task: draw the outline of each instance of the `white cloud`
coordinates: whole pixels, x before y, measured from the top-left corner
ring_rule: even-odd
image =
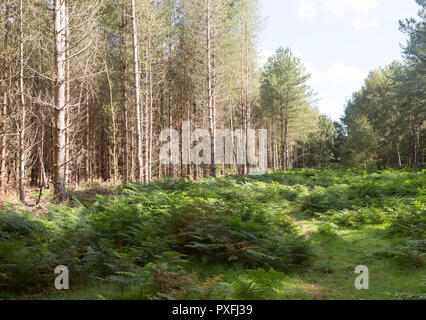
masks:
[[[376,17],[371,15],[371,12],[380,7],[380,5],[398,2],[401,0],[298,0],[298,15],[301,20],[309,20],[321,15],[321,14],[325,13],[338,18],[344,18],[348,16],[352,16],[352,27],[356,30],[360,30],[372,28],[379,26],[379,21]]]
[[[293,51],[296,56],[300,57],[303,64],[307,72],[311,74],[310,82],[314,89],[319,86],[336,87],[349,86],[359,88],[368,75],[368,73],[363,71],[355,66],[347,65],[341,61],[336,61],[330,65],[320,68],[316,66],[311,62],[312,58],[310,55],[306,55],[304,51],[299,48],[295,48]]]
[[[377,18],[373,17],[369,17],[368,14],[361,14],[354,18],[353,22],[352,20],[352,25],[355,30],[361,30],[373,28],[377,27],[380,24]]]
[[[319,0],[319,1],[324,9],[329,12],[336,16],[342,17],[351,12],[362,13],[367,12],[378,7],[380,2],[377,0]]]
[[[338,120],[343,113],[346,102],[352,95],[356,91],[360,89],[367,75],[367,74],[356,67],[344,64],[343,62],[337,61],[328,67],[322,69],[314,67],[311,63],[305,61],[304,63],[308,72],[312,74],[310,81],[312,87],[318,94],[318,105],[320,112],[331,116],[334,120]]]
[[[357,84],[361,82],[365,79],[366,75],[362,71],[357,68],[353,66],[348,66],[341,62],[335,62],[333,65],[323,71],[316,72],[316,74],[313,73],[312,78],[312,82],[322,83],[326,83],[331,86],[339,86],[351,84]]]

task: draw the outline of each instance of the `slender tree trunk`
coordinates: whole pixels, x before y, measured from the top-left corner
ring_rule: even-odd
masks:
[[[111,133],[112,135],[112,148],[111,155],[113,164],[112,165],[112,172],[114,188],[116,186],[117,182],[118,171],[117,146],[117,137],[116,114],[113,100],[112,83],[109,73],[108,67],[106,66],[107,70],[106,73],[107,78],[108,82],[109,93],[110,103],[110,109],[112,125]],[[105,64],[106,65],[106,61]]]
[[[149,141],[148,154],[148,162],[147,167],[148,171],[147,176],[147,182],[150,182],[152,179],[152,165],[153,133],[153,87],[152,64],[151,41],[151,25],[150,20],[148,15],[147,23],[148,39],[148,56],[149,88],[149,133],[148,137]]]
[[[7,24],[4,37],[4,50],[5,54],[4,73],[4,80],[1,82],[3,94],[0,124],[0,133],[1,137],[0,144],[0,193],[6,193],[6,161],[7,151],[6,142],[7,126],[6,121],[8,101],[8,55],[9,27]],[[9,6],[7,3],[4,8],[6,17],[9,21]]]
[[[71,116],[70,109],[68,105],[70,101],[70,80],[69,82],[70,74],[69,49],[69,29],[68,27],[69,23],[68,0],[65,0],[65,64],[66,62],[65,71],[65,120],[65,164],[63,168],[64,172],[65,181],[65,185],[68,186],[70,177],[69,174],[69,165],[68,165],[70,157],[70,141],[71,143],[70,135],[68,131],[71,121]]]
[[[420,124],[418,123],[416,123],[414,128],[414,132],[413,151],[413,164],[416,165],[417,165],[419,161],[418,160],[420,145]]]
[[[123,3],[121,39],[121,61],[122,65],[121,74],[121,98],[122,120],[122,125],[121,123],[122,130],[122,168],[123,182],[126,183],[128,182],[129,174],[129,159],[128,152],[129,154],[128,137],[128,121],[127,98],[127,92],[126,87],[127,75],[126,68],[127,70],[126,47],[126,42],[125,38],[127,22],[126,16],[127,14],[126,9],[126,5],[127,4]]]
[[[145,72],[145,111],[144,115],[145,119],[145,158],[144,179],[145,183],[149,183],[151,179],[151,150],[152,146],[150,138],[152,135],[152,120],[151,122],[152,114],[152,79],[151,68],[152,64],[151,59],[151,35],[150,12],[149,1],[146,1],[146,5],[145,9],[146,13],[146,21],[147,43],[145,55],[146,55],[146,64],[147,66]]]
[[[169,100],[168,105],[169,115],[168,113],[169,119],[169,128],[172,128],[173,124],[173,120],[172,105],[172,98],[170,90],[169,93]],[[172,162],[169,164],[168,169],[168,174],[170,177],[174,177],[175,176],[174,163],[175,159],[173,157],[174,157],[173,153],[171,156],[172,158]]]
[[[286,137],[283,114],[282,113],[282,109],[280,114],[281,120],[281,166],[282,170],[286,170],[286,159],[285,154],[286,146],[285,141]]]
[[[7,153],[6,146],[6,119],[7,111],[8,97],[7,80],[2,81],[3,97],[1,115],[2,115],[0,123],[1,127],[0,134],[1,134],[0,149],[0,193],[5,193],[6,189],[6,157]],[[7,77],[7,72],[6,74],[5,80]]]
[[[211,55],[212,57],[211,48],[211,31],[210,8],[210,0],[206,0],[207,4],[206,29],[207,27],[206,36],[207,62],[207,99],[209,115],[210,134],[211,140],[211,161],[210,170],[212,176],[216,176],[216,166],[214,162],[215,158],[215,124],[213,102],[212,72],[212,61]]]
[[[149,79],[149,71],[146,67],[145,72],[144,91],[145,97],[144,120],[144,173],[143,175],[145,184],[146,183],[148,183],[148,169],[149,153],[148,148],[149,150],[149,143],[148,139],[149,131],[149,124],[148,109],[149,101],[150,97],[148,93],[149,89],[148,90],[149,83],[148,85]],[[145,55],[145,59],[148,59],[148,48],[146,48]]]
[[[41,186],[45,186],[48,187],[49,183],[46,173],[44,157],[45,139],[45,120],[43,112],[41,110],[40,114],[41,120],[41,125],[40,123],[41,129],[41,133],[40,154],[40,170],[41,178],[40,176],[41,182]]]
[[[305,168],[306,166],[305,151],[305,141],[303,141],[302,150],[302,167]]]
[[[54,169],[54,193],[57,198],[61,200],[65,200],[66,194],[64,168],[66,166],[65,159],[65,147],[66,141],[65,132],[66,100],[65,102],[66,92],[65,74],[66,72],[66,54],[65,50],[66,36],[66,4],[65,0],[54,0],[55,35],[55,69],[56,73],[55,96],[55,108],[54,112],[55,126],[55,143],[54,148],[55,152]]]
[[[86,184],[89,180],[90,176],[90,123],[89,102],[89,93],[87,90],[85,101],[86,105],[85,116],[85,133],[84,137],[85,151],[85,178]]]
[[[396,147],[397,159],[397,163],[399,167],[402,167],[401,155],[400,148],[400,143],[399,139],[396,143]]]
[[[136,13],[135,4],[135,0],[131,0],[131,11],[132,29],[132,33],[134,66],[135,80],[134,78],[135,98],[136,120],[136,125],[137,155],[137,178],[139,181],[143,181],[143,146],[142,139],[143,135],[142,128],[142,120],[140,88],[140,81],[139,58],[139,46],[137,30]]]
[[[23,23],[23,4],[22,0],[19,1],[20,10],[20,48],[19,52],[20,58],[20,74],[19,87],[20,93],[21,115],[21,125],[19,131],[19,194],[21,202],[25,204],[25,186],[24,188],[25,178],[26,154],[25,150],[26,116],[26,110],[24,94],[24,56]]]
[[[247,6],[246,9],[245,33],[245,47],[246,45],[245,55],[246,59],[245,64],[246,80],[245,78],[246,83],[245,102],[246,100],[245,119],[245,130],[246,150],[246,154],[249,149],[248,132],[250,128],[251,124],[251,111],[250,92],[250,88],[249,79],[250,75],[249,70],[249,39],[248,32],[249,10]],[[247,154],[246,164],[244,169],[246,175],[248,174],[249,166],[249,155]]]
[[[161,128],[161,123],[163,122],[164,116],[163,118],[164,102],[164,91],[161,91],[160,96],[159,108],[158,113],[158,119],[160,120],[160,124],[158,130],[158,134],[160,134]],[[159,159],[158,163],[158,167],[157,178],[160,179],[162,178],[162,173],[163,169],[161,161]]]
[[[237,159],[237,155],[236,151],[234,147],[234,108],[231,99],[230,104],[230,121],[231,139],[233,148],[233,156],[232,161],[235,165],[234,169],[236,169],[238,174],[238,165],[236,159]]]

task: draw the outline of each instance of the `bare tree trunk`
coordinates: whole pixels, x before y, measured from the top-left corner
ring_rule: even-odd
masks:
[[[284,158],[283,160],[285,164],[285,170],[288,170],[289,168],[289,155],[288,130],[288,117],[286,114],[284,133],[284,155],[283,153]]]
[[[89,180],[90,176],[90,123],[89,102],[89,92],[87,92],[86,95],[86,103],[85,128],[85,135],[84,139],[85,149],[85,178],[86,184]]]
[[[414,165],[416,165],[420,162],[418,160],[420,145],[420,124],[418,123],[416,123],[414,128],[414,132],[413,151],[413,161]]]
[[[148,56],[149,88],[149,133],[148,137],[149,141],[147,165],[147,182],[150,182],[152,179],[152,153],[153,141],[152,143],[153,135],[153,123],[152,125],[153,119],[153,89],[152,68],[152,64],[151,41],[151,26],[149,14],[147,19],[148,45]]]
[[[0,135],[1,133],[0,150],[0,193],[5,193],[6,189],[6,151],[7,153],[6,146],[6,120],[7,110],[8,98],[7,81],[5,79],[2,84],[3,92],[3,100],[1,114],[2,115],[0,124],[1,126]],[[7,72],[5,78],[7,78]]]
[[[110,152],[112,159],[113,164],[112,165],[112,170],[114,188],[116,186],[117,182],[118,170],[117,147],[117,132],[116,121],[116,114],[114,106],[112,88],[112,82],[109,74],[109,70],[106,61],[105,63],[107,80],[108,82],[109,93],[110,103],[110,109],[112,125],[111,133],[112,135],[112,151]]]
[[[397,159],[397,163],[399,167],[402,167],[401,155],[400,148],[400,141],[397,141],[395,146],[396,146]]]
[[[195,163],[192,164],[193,178],[194,180],[198,180],[199,166]],[[192,118],[191,120],[197,119],[196,118],[197,111],[197,107],[196,103],[194,103],[193,114],[191,118]],[[191,126],[193,126],[192,124],[192,120],[191,122]],[[192,145],[192,142],[191,143]]]
[[[282,170],[286,170],[285,151],[286,148],[285,143],[285,137],[284,120],[282,112],[283,112],[282,109],[280,113],[281,123],[281,168]]]
[[[4,79],[2,82],[3,99],[2,104],[0,126],[0,132],[1,136],[0,145],[0,193],[6,193],[6,158],[7,154],[6,143],[6,138],[7,128],[6,121],[8,101],[8,71],[8,45],[9,27],[7,24],[6,27],[4,38],[5,63],[4,66]],[[9,7],[6,3],[5,8],[5,14],[9,21]]]
[[[170,90],[169,93],[169,100],[168,105],[169,115],[168,113],[169,119],[169,128],[172,128],[173,124],[173,120],[172,105],[172,98]],[[170,177],[174,177],[175,176],[174,163],[175,159],[172,157],[174,157],[173,153],[171,156],[172,160],[169,165],[168,168],[168,174]]]
[[[126,16],[126,6],[123,2],[122,24],[121,47],[122,76],[121,85],[121,93],[122,115],[122,150],[123,154],[122,163],[122,168],[123,182],[126,183],[128,182],[129,174],[129,159],[128,152],[129,154],[128,137],[128,119],[127,100],[126,81],[127,79],[126,74],[127,64],[126,53],[125,32],[127,23]]]
[[[40,153],[40,180],[41,186],[48,186],[49,183],[46,174],[45,166],[44,161],[44,149],[45,129],[45,125],[43,112],[41,112],[41,125],[40,123],[41,129],[41,134]]]
[[[232,102],[232,100],[230,100],[230,124],[231,136],[232,146],[234,147],[234,110]],[[231,169],[237,169],[237,174],[238,172],[238,166],[237,161],[235,161],[237,157],[237,154],[235,148],[232,148],[235,150],[233,150],[232,161],[235,165],[235,167]],[[229,89],[231,90],[231,88]],[[231,91],[230,92],[231,95]],[[231,164],[230,166],[232,166]]]
[[[306,166],[305,151],[305,141],[303,141],[302,150],[302,165],[304,169]]]
[[[148,111],[149,100],[150,98],[148,92],[149,72],[147,67],[145,70],[144,92],[145,96],[144,121],[144,130],[143,128],[144,134],[144,172],[143,176],[145,184],[146,183],[148,183],[148,171],[149,151],[148,153],[149,145],[148,137],[149,131],[149,122]],[[145,59],[148,59],[148,48],[146,48],[145,55]]]
[[[206,38],[207,56],[207,93],[209,116],[210,131],[211,141],[211,163],[210,170],[212,176],[216,176],[216,166],[214,162],[215,158],[215,121],[214,116],[213,97],[212,78],[211,43],[210,6],[210,0],[207,0],[207,13],[206,22],[207,34]]]
[[[21,125],[19,131],[19,194],[21,202],[25,204],[25,189],[24,185],[25,181],[25,169],[26,161],[25,144],[26,114],[26,110],[24,94],[24,61],[24,57],[23,24],[23,5],[22,0],[19,1],[20,10],[20,52],[20,77],[19,84],[21,111]]]
[[[66,4],[65,0],[54,0],[55,35],[55,69],[56,73],[55,96],[55,108],[54,112],[55,124],[55,143],[54,148],[55,152],[54,169],[54,193],[57,198],[61,200],[65,200],[66,194],[64,167],[66,166],[65,159],[65,147],[66,141],[65,132],[66,100],[65,102],[66,92],[65,74],[66,72],[66,54],[65,50],[66,36]]]
[[[159,110],[157,112],[160,123],[158,130],[158,133],[160,133],[161,129],[161,124],[163,121],[163,115],[164,105],[163,107],[164,101],[164,93],[162,90],[160,94]],[[158,163],[158,167],[157,178],[160,179],[162,178],[162,171],[163,169],[161,161],[159,159]]]
[[[134,68],[135,77],[134,81],[135,95],[136,121],[136,125],[137,131],[136,130],[137,150],[137,168],[138,170],[137,177],[139,181],[143,181],[143,150],[142,135],[143,137],[142,128],[141,106],[140,87],[140,81],[139,58],[139,47],[137,31],[136,13],[135,4],[135,0],[131,0],[131,9],[132,31],[133,48]]]
[[[245,82],[246,80],[245,102],[246,100],[245,107],[245,138],[246,154],[249,149],[248,132],[250,128],[251,124],[251,108],[250,95],[249,72],[249,39],[248,32],[249,10],[247,6],[246,10],[245,33],[245,42],[246,48],[245,53],[246,57],[245,66],[246,77]],[[247,175],[249,170],[249,158],[247,154],[245,167],[244,174]]]
[[[40,123],[41,131],[40,144],[38,147],[38,152],[40,171],[40,177],[39,175],[40,183],[39,181],[40,185],[39,184],[40,189],[38,198],[36,202],[37,206],[40,202],[42,195],[43,187],[47,184],[47,180],[45,171],[44,158],[44,145],[45,131],[44,118],[43,111],[41,111],[40,114]]]
[[[69,80],[70,76],[69,48],[69,29],[68,27],[69,23],[68,0],[65,0],[65,64],[66,62],[65,71],[65,123],[65,162],[64,169],[65,185],[68,186],[69,182],[69,167],[68,165],[70,157],[70,136],[68,131],[71,121],[71,117],[70,110],[68,106],[70,99],[70,84]]]

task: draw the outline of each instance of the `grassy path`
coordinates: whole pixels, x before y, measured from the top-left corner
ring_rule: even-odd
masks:
[[[386,256],[386,252],[392,241],[383,236],[385,226],[363,226],[358,229],[347,229],[339,230],[336,237],[327,238],[315,235],[316,223],[312,220],[298,218],[298,224],[301,230],[311,237],[315,246],[316,256],[312,267],[307,271],[295,276],[290,276],[287,283],[283,283],[283,287],[288,289],[289,285],[293,283],[283,298],[294,299],[390,299],[409,297],[409,295],[420,295],[426,292],[424,284],[426,277],[424,270],[412,268],[404,269]],[[358,275],[353,272],[358,265],[366,265],[369,269],[369,290],[357,290],[354,285],[355,280]]]

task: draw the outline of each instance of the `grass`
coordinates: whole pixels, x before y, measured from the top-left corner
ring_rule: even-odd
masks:
[[[93,236],[103,247],[93,249],[96,259],[102,258],[101,264],[92,264],[84,272],[90,275],[83,280],[74,281],[71,274],[71,289],[58,291],[47,284],[31,292],[6,294],[6,299],[43,299],[62,300],[175,298],[184,299],[216,299],[327,300],[426,299],[426,276],[424,264],[424,249],[408,254],[403,245],[407,240],[422,241],[425,216],[425,173],[407,170],[368,173],[361,170],[310,170],[269,173],[263,176],[250,178],[207,179],[197,183],[174,180],[159,181],[147,186],[135,184],[123,189],[103,192],[104,196],[95,196],[96,192],[73,193],[87,208],[78,206],[78,201],[68,206],[55,206],[50,209],[48,227],[59,228],[59,234],[66,236],[79,254],[86,249],[85,240]],[[308,243],[312,253],[309,264],[286,266],[294,251],[279,264],[274,262],[281,249],[265,245],[274,236],[285,237],[293,234]],[[360,264],[369,268],[369,290],[356,290],[354,283],[358,275],[353,272]],[[266,261],[259,263],[257,254],[240,255],[253,246],[263,245]],[[102,274],[98,271],[102,263],[113,266],[113,270]],[[210,232],[215,238],[230,235],[226,243],[211,239]],[[173,235],[171,242],[165,238],[160,241],[161,232]],[[215,263],[218,251],[222,259],[222,263]],[[76,223],[76,230],[65,226]],[[81,237],[80,232],[93,234]],[[175,256],[177,252],[186,254],[181,257]],[[114,275],[114,270],[126,272]],[[164,255],[164,250],[174,251]]]
[[[385,226],[365,226],[356,230],[343,230],[338,232],[338,236],[328,239],[312,236],[317,255],[314,264],[306,271],[287,274],[278,271],[279,275],[270,286],[262,290],[262,298],[281,300],[320,300],[324,299],[343,300],[361,300],[394,299],[425,294],[425,289],[424,285],[425,277],[424,269],[407,269],[400,266],[389,258],[379,256],[392,244],[392,240],[383,238],[382,234]],[[114,288],[99,281],[93,281],[86,285],[76,287],[69,291],[58,291],[54,290],[41,294],[21,297],[25,299],[82,300],[103,299],[114,294]],[[230,269],[223,265],[209,265],[198,263],[194,261],[187,270],[193,272],[197,272],[204,278],[222,275],[224,280],[234,284],[247,276],[247,270]],[[357,265],[365,265],[369,268],[370,290],[357,290],[354,286],[356,275],[353,271]],[[312,227],[317,223],[307,220],[301,220],[297,222],[303,231],[307,225],[311,233]]]
[[[424,270],[412,268],[407,269],[399,265],[391,259],[381,256],[392,243],[392,239],[384,238],[383,232],[387,225],[378,226],[364,226],[358,229],[344,230],[338,231],[337,237],[323,239],[313,234],[311,236],[315,246],[316,257],[312,266],[306,270],[288,274],[277,272],[279,276],[266,288],[262,288],[262,298],[281,300],[378,300],[395,299],[425,294],[426,289],[423,284],[426,280]],[[24,299],[81,300],[103,299],[114,294],[114,287],[99,281],[93,281],[86,285],[76,287],[66,291],[58,291],[54,290],[40,294],[20,297]],[[215,265],[198,263],[194,261],[187,270],[193,272],[198,272],[202,278],[207,278],[222,275],[224,280],[230,283],[235,283],[247,277],[247,270],[230,269],[223,265]],[[369,290],[357,290],[354,285],[355,279],[358,275],[354,272],[356,265],[366,265],[369,269]],[[298,224],[303,231],[308,227],[310,233],[317,223],[308,220],[299,220]]]
[[[422,284],[425,280],[424,270],[415,268],[407,269],[386,256],[386,252],[394,240],[382,237],[386,226],[364,226],[358,229],[338,231],[338,236],[331,239],[313,239],[318,249],[318,256],[315,261],[315,266],[303,275],[303,279],[308,283],[314,284],[320,288],[321,299],[395,299],[398,294],[417,295],[424,294],[426,289]],[[357,276],[354,272],[356,265],[366,265],[369,269],[369,290],[357,290],[354,286],[354,281]]]

